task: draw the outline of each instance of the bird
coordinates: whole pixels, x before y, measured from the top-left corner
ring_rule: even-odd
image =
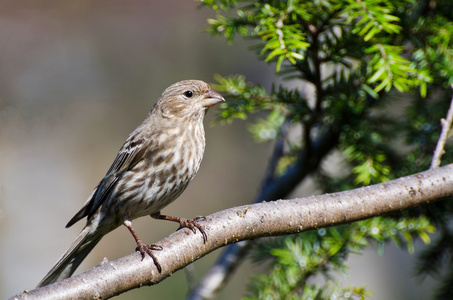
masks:
[[[76,239],[48,273],[40,282],[37,287],[41,287],[71,276],[78,267],[103,236],[122,225],[130,231],[143,258],[148,253],[160,273],[162,269],[152,250],[162,250],[161,246],[153,244],[149,245],[140,240],[132,227],[132,220],[149,215],[154,218],[178,222],[181,228],[187,227],[195,233],[198,228],[205,243],[208,237],[199,222],[205,217],[190,219],[162,215],[161,210],[180,196],[199,169],[205,151],[205,136],[203,120],[209,107],[225,101],[223,97],[206,83],[199,80],[184,80],[173,84],[165,89],[144,120],[127,138],[106,174],[88,198],[84,205],[67,224],[67,228],[86,217],[86,224]]]

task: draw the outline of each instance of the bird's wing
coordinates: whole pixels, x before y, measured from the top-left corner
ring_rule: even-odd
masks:
[[[146,150],[145,143],[145,139],[139,139],[136,141],[131,142],[126,146],[124,146],[119,152],[113,163],[107,173],[106,177],[110,175],[121,173],[124,171],[128,170],[137,164],[143,157]]]
[[[143,158],[147,148],[144,139],[139,139],[129,143],[127,141],[119,152],[110,168],[105,176],[90,196],[87,202],[82,208],[68,223],[65,227],[69,227],[87,215],[88,219],[93,215],[104,202],[112,188],[124,172],[131,169],[133,167]]]

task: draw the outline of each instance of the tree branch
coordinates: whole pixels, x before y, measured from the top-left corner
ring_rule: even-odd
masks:
[[[208,216],[203,224],[209,239],[204,245],[200,233],[194,234],[189,229],[183,229],[158,242],[164,250],[154,252],[162,267],[162,274],[157,271],[151,258],[142,259],[138,252],[111,262],[105,261],[96,267],[84,273],[38,289],[24,292],[9,299],[59,299],[66,298],[89,299],[105,299],[137,287],[156,284],[180,269],[216,249],[239,241],[263,237],[290,234],[323,227],[338,225],[407,209],[416,206],[429,203],[453,195],[453,164],[447,166],[430,170],[384,183],[344,192],[287,200],[281,200],[235,207]]]

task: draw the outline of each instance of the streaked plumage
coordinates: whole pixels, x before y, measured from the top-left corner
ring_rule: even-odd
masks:
[[[146,245],[138,239],[131,226],[131,220],[148,215],[157,218],[179,222],[181,227],[190,227],[195,233],[195,228],[199,229],[205,240],[206,235],[200,225],[196,224],[197,219],[190,220],[160,215],[160,210],[176,199],[185,189],[197,172],[204,154],[205,142],[203,120],[208,107],[225,100],[204,82],[195,80],[187,80],[173,84],[165,90],[143,122],[130,134],[104,178],[94,190],[83,207],[69,222],[67,228],[87,216],[87,224],[68,250],[38,285],[43,286],[70,276],[104,235],[123,224],[131,231],[142,254],[147,253],[153,258],[160,272],[160,266],[150,250],[160,249],[157,245]]]

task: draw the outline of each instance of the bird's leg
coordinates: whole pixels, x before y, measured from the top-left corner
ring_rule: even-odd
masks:
[[[194,234],[196,233],[196,228],[200,231],[203,237],[203,240],[205,244],[207,240],[207,235],[205,231],[201,225],[197,223],[197,221],[206,219],[205,217],[199,216],[193,219],[189,219],[183,218],[164,215],[160,214],[160,211],[150,215],[152,218],[177,222],[181,225],[178,229],[185,228],[185,227],[191,229]]]
[[[143,260],[146,252],[153,260],[155,265],[160,273],[161,273],[162,269],[158,261],[152,252],[152,250],[162,250],[162,247],[158,245],[152,244],[148,245],[141,241],[138,237],[134,230],[133,231],[132,225],[130,220],[126,220],[125,222],[124,220],[124,224],[128,229],[131,233],[135,240],[137,244],[137,250],[140,251]]]

